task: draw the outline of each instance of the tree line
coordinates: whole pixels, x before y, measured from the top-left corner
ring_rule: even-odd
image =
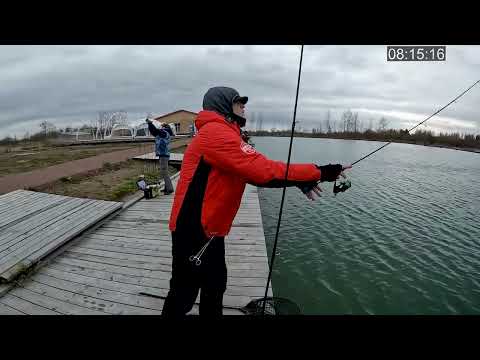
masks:
[[[367,126],[359,119],[358,114],[349,110],[344,112],[338,121],[333,120],[330,111],[327,112],[326,117],[313,128],[308,131],[300,129],[295,131],[295,137],[329,138],[359,140],[386,141],[411,143],[416,144],[445,146],[463,148],[480,148],[480,134],[476,135],[472,134],[462,134],[458,132],[448,133],[441,132],[437,135],[431,131],[418,129],[414,132],[410,133],[407,129],[387,129],[389,120],[383,117],[378,120],[376,128],[374,127],[372,118]],[[273,128],[267,131],[257,127],[255,130],[249,130],[250,136],[290,136],[291,130],[284,130]]]
[[[64,128],[57,128],[51,121],[42,121],[39,125],[39,130],[31,134],[30,132],[26,132],[20,141],[16,136],[8,136],[0,140],[0,145],[11,145],[21,141],[39,141],[57,138],[63,134],[75,135],[77,133],[88,133],[95,140],[102,139],[111,134],[114,125],[128,125],[128,117],[126,111],[99,111],[96,118],[92,120],[87,124],[75,127],[67,126]]]

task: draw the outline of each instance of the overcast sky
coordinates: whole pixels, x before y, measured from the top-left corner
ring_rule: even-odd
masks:
[[[125,110],[131,122],[143,117],[149,112],[159,115],[180,109],[201,111],[202,98],[208,87],[220,85],[233,87],[250,98],[246,113],[255,120],[263,117],[263,128],[291,126],[294,104],[300,52],[300,46],[40,46],[0,46],[0,139],[8,135],[22,137],[27,131],[31,134],[40,130],[39,122],[47,120],[58,126],[87,124],[97,117],[99,111]],[[347,108],[357,112],[364,126],[376,125],[381,116],[387,117],[389,128],[411,127],[444,105],[480,78],[480,46],[447,46],[445,62],[386,62],[386,46],[309,46],[305,48],[297,117],[303,128],[316,127],[317,122],[324,121],[328,108],[336,121]],[[479,134],[480,130],[480,84],[422,128],[435,131],[457,131]]]

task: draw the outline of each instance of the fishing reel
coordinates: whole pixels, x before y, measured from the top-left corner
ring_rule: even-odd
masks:
[[[347,179],[343,179],[345,180],[341,180],[337,186],[337,182],[336,180],[334,184],[333,191],[334,195],[336,196],[337,193],[344,192],[350,188],[351,186],[351,181]]]

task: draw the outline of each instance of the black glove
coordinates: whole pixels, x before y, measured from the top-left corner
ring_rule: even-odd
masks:
[[[342,171],[344,167],[340,164],[328,164],[330,165],[318,166],[317,164],[317,168],[320,169],[321,173],[321,177],[320,181],[322,182],[326,181],[331,182],[335,181]]]
[[[308,194],[311,190],[312,191],[315,186],[317,186],[318,182],[316,181],[312,181],[314,182],[308,182],[302,183],[302,184],[297,186],[304,194]]]

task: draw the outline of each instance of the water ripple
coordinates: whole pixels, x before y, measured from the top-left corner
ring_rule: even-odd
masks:
[[[388,150],[351,170],[352,188],[348,191],[333,197],[331,183],[323,184],[324,194],[317,202],[308,202],[296,188],[288,189],[279,240],[279,255],[274,272],[274,292],[297,300],[307,314],[480,314],[480,223],[478,219],[480,212],[480,188],[476,181],[480,176],[479,155],[393,143]],[[349,142],[319,141],[308,139],[307,144],[318,144],[310,152],[295,152],[297,161],[312,161],[302,159],[300,155],[308,153],[308,158],[328,159],[343,158],[341,153],[332,152],[332,145],[338,151],[354,154],[365,153],[376,145],[366,142]],[[273,244],[282,192],[277,189],[262,189],[259,193],[268,249]],[[277,139],[256,138],[255,142],[260,150],[274,158],[281,159],[280,155],[268,152],[280,149],[275,143]],[[296,146],[304,146],[300,138]]]

